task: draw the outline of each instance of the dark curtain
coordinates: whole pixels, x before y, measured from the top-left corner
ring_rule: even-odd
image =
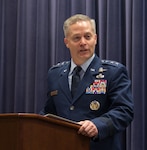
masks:
[[[0,0],[0,113],[18,112],[37,113],[41,110],[46,100],[47,75],[47,71],[52,65],[62,61],[70,59],[69,51],[65,46],[63,40],[64,36],[62,26],[65,19],[74,14],[79,13],[86,14],[95,19],[97,24],[97,30],[99,41],[95,52],[103,59],[109,59],[118,61],[126,65],[132,82],[132,89],[135,107],[135,114],[133,122],[127,129],[122,142],[126,146],[126,150],[147,150],[147,114],[147,101],[146,103],[147,95],[147,83],[146,79],[147,73],[147,58],[147,0]]]

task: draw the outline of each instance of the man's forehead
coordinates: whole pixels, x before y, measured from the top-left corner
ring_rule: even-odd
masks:
[[[76,35],[85,34],[94,33],[93,30],[93,29],[89,21],[79,21],[69,26],[68,30],[68,34],[71,35]]]
[[[78,22],[74,24],[69,27],[69,31],[74,31],[74,32],[78,31],[82,31],[83,30],[87,32],[91,32],[92,31],[92,27],[89,22],[89,24],[86,23],[88,22]]]

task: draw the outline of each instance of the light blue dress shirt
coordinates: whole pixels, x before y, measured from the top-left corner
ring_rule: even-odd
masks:
[[[95,56],[95,54],[93,54],[92,57],[89,58],[85,63],[81,65],[82,70],[80,72],[80,78],[82,79],[88,67],[94,58]],[[73,61],[71,58],[71,65],[68,77],[69,87],[71,91],[71,89],[72,77],[74,68],[77,66]]]

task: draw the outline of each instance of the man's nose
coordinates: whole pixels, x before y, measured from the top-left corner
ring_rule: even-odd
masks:
[[[80,41],[80,46],[82,46],[86,44],[86,40],[83,36]]]

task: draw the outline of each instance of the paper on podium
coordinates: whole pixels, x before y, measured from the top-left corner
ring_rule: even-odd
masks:
[[[63,121],[74,124],[81,126],[81,125],[76,122],[77,121],[72,121],[72,120],[61,117],[53,114],[47,114],[43,116],[56,119]]]

